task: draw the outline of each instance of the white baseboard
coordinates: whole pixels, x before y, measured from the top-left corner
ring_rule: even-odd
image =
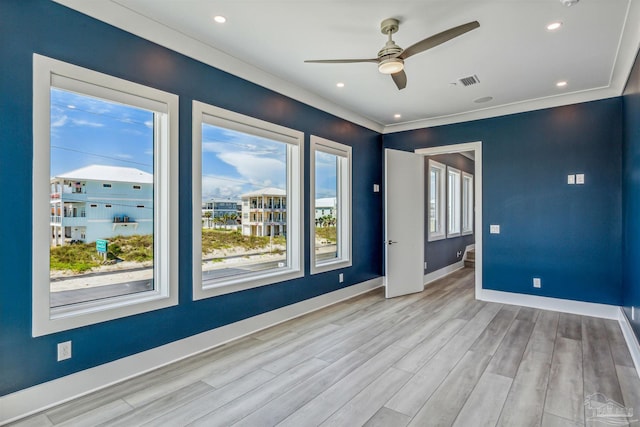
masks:
[[[478,298],[483,301],[522,306],[553,311],[603,318],[617,320],[619,319],[619,306],[562,299],[515,293],[483,289]]]
[[[443,277],[464,267],[464,261],[460,261],[455,263],[435,271],[424,275],[423,282],[425,286]]]
[[[619,307],[619,315],[618,320],[624,337],[628,348],[632,357],[636,370],[640,377],[640,344],[622,307]]]
[[[306,300],[186,338],[130,356],[19,391],[0,398],[0,425],[13,421],[139,375],[245,336],[311,312],[370,291],[383,285],[383,278],[380,277]]]

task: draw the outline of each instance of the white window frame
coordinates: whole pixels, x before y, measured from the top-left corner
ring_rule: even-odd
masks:
[[[462,222],[461,229],[462,235],[468,235],[473,234],[474,230],[473,223],[474,225],[474,175],[463,171],[462,174]],[[465,221],[467,226],[465,228]]]
[[[178,133],[178,96],[152,88],[40,55],[33,54],[33,150],[32,279],[32,336],[39,336],[169,307],[178,304]],[[62,307],[50,308],[50,244],[47,238],[49,232],[50,164],[50,93],[52,86],[82,94],[154,111],[154,243],[154,290]]]
[[[447,165],[447,227],[447,238],[459,237],[461,234],[461,180],[462,175],[460,170]],[[451,185],[451,176],[458,181],[455,184]]]
[[[447,177],[445,165],[429,158],[429,170],[428,175],[429,183],[428,187],[427,212],[427,220],[428,240],[429,242],[444,239],[446,238],[446,184]],[[430,230],[431,212],[430,206],[431,196],[431,170],[438,170],[440,179],[437,184],[436,215],[436,222],[438,226],[437,230],[433,232]]]
[[[310,270],[311,274],[315,274],[352,266],[352,197],[351,193],[352,181],[352,147],[313,135],[310,138],[310,194],[311,266]],[[337,254],[336,258],[320,262],[316,261],[315,246],[315,164],[317,151],[334,155],[339,159],[337,171],[337,187],[338,193],[336,197],[338,215],[336,224],[339,234],[337,244]]]
[[[192,107],[192,160],[193,238],[193,300],[198,300],[304,277],[304,249],[303,238],[304,222],[303,213],[304,169],[304,133],[299,131],[220,108],[194,100]],[[287,267],[234,276],[222,279],[210,286],[203,286],[202,277],[202,231],[201,227],[202,179],[202,123],[204,123],[287,143],[287,209],[286,224]]]

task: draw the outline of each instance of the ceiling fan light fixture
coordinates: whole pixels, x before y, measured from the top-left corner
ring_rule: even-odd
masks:
[[[394,74],[399,72],[403,70],[404,66],[403,60],[399,58],[390,58],[381,61],[378,66],[379,72],[383,74]]]

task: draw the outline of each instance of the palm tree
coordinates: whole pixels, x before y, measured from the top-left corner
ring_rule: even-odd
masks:
[[[206,218],[207,226],[207,228],[211,228],[211,222],[212,212],[210,211],[208,211],[204,213],[204,217]]]
[[[237,225],[239,217],[237,213],[231,213],[227,215],[230,222],[234,225]]]

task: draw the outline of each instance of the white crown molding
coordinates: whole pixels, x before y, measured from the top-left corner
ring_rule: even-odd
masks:
[[[627,9],[624,26],[612,68],[608,86],[535,99],[449,115],[430,118],[408,122],[386,125],[383,134],[419,129],[496,117],[543,109],[587,102],[621,96],[623,92],[640,46],[640,28],[637,24],[640,20],[640,2],[631,0]]]
[[[284,80],[188,36],[137,13],[113,1],[53,0],[58,3],[180,53],[301,102],[379,133],[385,134],[477,120],[615,97],[621,96],[640,45],[640,28],[637,24],[640,20],[640,2],[630,0],[625,23],[625,27],[620,39],[608,86],[589,90],[530,100],[488,108],[407,122],[384,125],[354,112]]]
[[[389,125],[385,126],[383,134],[387,134],[452,124],[497,117],[526,112],[581,103],[587,102],[620,96],[622,94],[610,87],[605,87],[563,95],[559,95],[497,106],[478,110],[471,111],[408,122]]]
[[[174,51],[241,78],[331,114],[379,133],[383,133],[384,129],[383,125],[370,119],[355,113],[345,108],[238,59],[211,46],[152,20],[113,1],[58,0],[53,1]]]

